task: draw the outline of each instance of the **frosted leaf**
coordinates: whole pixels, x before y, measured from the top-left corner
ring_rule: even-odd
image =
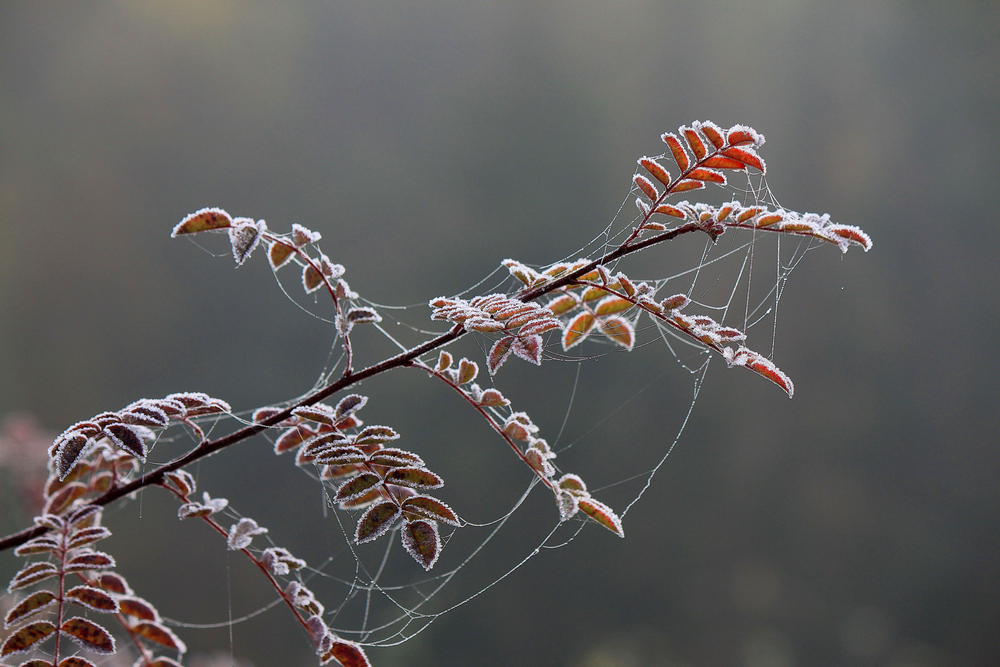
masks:
[[[227,228],[231,226],[233,221],[229,214],[220,208],[203,208],[187,216],[172,229],[171,237],[175,238],[179,235],[211,230]]]
[[[102,569],[110,569],[114,568],[116,564],[114,558],[106,553],[89,549],[79,549],[68,561],[65,570],[66,573]]]
[[[509,269],[509,273],[527,286],[531,286],[539,282],[544,281],[544,277],[540,274],[532,269],[517,261],[512,259],[506,259],[501,264]]]
[[[104,613],[115,613],[119,611],[119,605],[117,601],[104,591],[87,585],[79,585],[69,590],[64,594],[66,599],[71,602],[85,607],[93,611]]]
[[[119,595],[128,595],[133,593],[124,578],[117,574],[112,572],[105,572],[91,579],[92,583],[109,592]]]
[[[286,549],[278,547],[273,547],[265,550],[261,557],[261,563],[274,574],[281,576],[287,575],[292,570],[297,570],[306,566],[306,561],[295,557]]]
[[[659,304],[664,310],[668,311],[684,309],[690,302],[690,298],[684,294],[677,294],[666,298]]]
[[[186,646],[173,632],[163,625],[157,622],[149,621],[134,624],[131,628],[131,631],[142,638],[178,652],[183,653],[187,651]]]
[[[180,506],[178,510],[178,518],[182,520],[189,518],[198,518],[210,516],[213,513],[211,508],[201,503],[193,502],[189,502]]]
[[[277,270],[288,264],[295,257],[295,249],[291,245],[278,241],[273,241],[268,248],[268,254],[269,262],[273,270]]]
[[[729,366],[743,366],[757,373],[770,380],[786,391],[790,399],[794,393],[794,386],[790,378],[778,368],[773,362],[759,354],[745,347],[740,347],[733,353],[730,348],[723,349],[723,354]]]
[[[573,318],[564,328],[562,340],[562,345],[564,350],[568,350],[575,346],[584,340],[597,323],[595,316],[589,311],[583,311]]]
[[[383,444],[400,438],[399,434],[390,427],[377,425],[366,427],[355,436],[354,441],[354,445],[360,445]]]
[[[624,538],[624,531],[619,517],[606,505],[589,497],[578,497],[577,500],[579,508],[593,519],[608,529],[615,533],[620,537]]]
[[[42,536],[28,541],[14,549],[14,556],[21,557],[41,553],[51,553],[61,548],[61,541],[55,538],[46,536]]]
[[[345,298],[349,300],[358,299],[358,293],[351,290],[348,283],[341,278],[337,280],[337,283],[335,289],[336,296],[339,298]]]
[[[101,626],[81,617],[76,617],[65,621],[59,630],[82,647],[99,654],[111,654],[115,652],[115,645],[113,637]]]
[[[450,367],[453,361],[452,355],[446,351],[442,350],[439,354],[438,361],[436,365],[435,370],[439,372],[445,370]]]
[[[40,621],[26,626],[9,636],[5,640],[0,648],[0,657],[5,657],[14,654],[25,652],[31,649],[37,642],[41,641],[57,631],[53,624],[46,621]]]
[[[351,394],[340,400],[335,409],[335,420],[338,422],[352,415],[363,407],[368,401],[367,397],[355,394]]]
[[[244,517],[231,527],[229,533],[227,540],[227,548],[230,550],[238,550],[247,548],[251,544],[253,536],[268,532],[266,528],[260,527],[253,519]]]
[[[429,519],[441,521],[450,525],[457,526],[461,525],[458,517],[455,513],[449,506],[435,498],[423,495],[415,495],[403,501],[402,507],[405,512],[415,513]]]
[[[59,573],[57,567],[51,563],[45,562],[37,562],[28,565],[21,569],[12,579],[7,588],[8,592],[12,592],[16,590],[44,580]]]
[[[205,505],[212,509],[212,513],[218,512],[224,509],[228,506],[229,502],[226,498],[211,498],[207,492],[203,492],[203,501]]]
[[[299,224],[296,223],[292,225],[292,239],[296,246],[300,247],[312,243],[318,242],[322,237],[320,233],[312,231]]]
[[[398,461],[404,461],[406,466],[417,467],[425,467],[422,458],[415,453],[397,448],[389,447],[378,450],[370,455],[368,461],[376,465],[381,465],[378,462],[384,458],[390,457]]]
[[[266,229],[266,223],[262,220],[255,222],[249,219],[237,218],[229,229],[229,233],[234,260],[239,267],[250,255],[260,242],[261,236]]]
[[[320,254],[319,263],[320,272],[327,278],[332,281],[338,279],[344,275],[346,271],[345,267],[340,264],[333,263],[327,256]]]
[[[154,403],[150,401],[141,400],[129,405],[120,412],[124,423],[148,427],[164,428],[168,425],[169,419],[165,411]]]
[[[319,615],[314,615],[306,620],[306,628],[315,646],[320,646],[324,638],[328,636],[328,629],[325,623]]]
[[[563,314],[574,308],[578,305],[577,299],[570,294],[564,294],[554,299],[547,304],[546,307],[553,315],[558,316]]]
[[[499,369],[511,354],[511,347],[515,340],[515,336],[507,336],[497,341],[492,347],[488,355],[487,362],[489,372],[492,377]]]
[[[635,204],[644,217],[648,217],[650,214],[650,205],[645,202],[640,196],[635,199]]]
[[[510,401],[504,397],[500,391],[496,389],[491,388],[484,390],[478,402],[481,406],[488,407],[497,407],[509,405]]]
[[[400,509],[395,503],[387,501],[373,506],[365,512],[358,523],[355,534],[355,541],[360,544],[375,540],[390,529],[400,515]]]
[[[306,264],[303,268],[302,280],[304,291],[308,294],[316,291],[324,285],[322,274],[310,264]]]
[[[488,333],[504,330],[505,324],[494,319],[485,317],[474,316],[464,320],[463,325],[467,330]]]
[[[389,483],[412,488],[423,489],[431,489],[440,488],[444,483],[441,477],[430,471],[422,468],[410,467],[396,468],[388,472],[385,476],[385,481]]]
[[[556,498],[557,504],[560,514],[560,520],[565,521],[575,515],[579,509],[577,498],[575,495],[567,491],[560,491]]]
[[[335,420],[334,413],[334,408],[323,403],[317,403],[312,405],[298,407],[292,410],[291,414],[301,419],[329,425],[333,425]]]
[[[474,381],[478,374],[478,365],[473,361],[464,358],[460,360],[458,376],[458,384],[464,384]]]
[[[542,360],[543,343],[542,338],[538,335],[530,335],[516,338],[511,347],[511,351],[517,356],[535,365],[540,365]]]
[[[525,453],[525,459],[531,468],[545,478],[551,477],[555,472],[554,468],[537,449],[529,449]]]
[[[71,505],[73,502],[87,493],[89,489],[88,485],[78,482],[71,482],[50,497],[46,503],[44,510],[47,513],[56,514],[61,512]]]
[[[119,605],[121,614],[128,617],[146,621],[160,621],[159,612],[147,601],[141,598],[130,595],[126,595],[119,598]]]
[[[382,317],[372,308],[366,307],[356,307],[350,309],[347,314],[348,321],[355,323],[377,323],[382,321]]]
[[[64,480],[81,459],[89,455],[95,446],[95,442],[79,432],[60,436],[56,442],[54,456],[56,469],[60,480]]]
[[[110,537],[112,533],[108,528],[101,526],[93,526],[74,531],[70,536],[67,546],[70,549],[75,549],[95,542]]]
[[[588,495],[585,483],[580,477],[574,474],[566,474],[558,480],[558,487],[574,495]]]
[[[56,595],[46,590],[40,590],[21,600],[9,610],[5,617],[4,628],[8,628],[31,616],[43,610],[57,601]]]
[[[194,478],[190,474],[182,470],[167,472],[164,476],[173,484],[182,495],[186,496],[194,492],[196,488],[196,484]]]
[[[751,145],[755,147],[759,147],[765,143],[765,137],[752,128],[742,124],[738,124],[730,127],[726,134],[726,140],[728,144],[732,146]]]
[[[423,520],[405,522],[401,530],[401,539],[404,549],[420,564],[428,571],[433,568],[440,554],[441,548],[440,538],[435,523]]]
[[[365,495],[377,485],[381,482],[379,475],[371,472],[364,472],[352,478],[339,487],[336,494],[335,499],[340,502],[353,500]]]

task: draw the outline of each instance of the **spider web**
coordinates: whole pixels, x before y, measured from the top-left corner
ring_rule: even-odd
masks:
[[[545,550],[567,546],[583,530],[601,530],[581,514],[561,524],[556,511],[519,521],[534,495],[539,479],[533,475],[506,510],[493,517],[466,518],[463,527],[442,531],[443,558],[433,572],[423,574],[397,544],[398,523],[387,538],[359,547],[353,543],[353,525],[358,515],[335,509],[332,486],[324,489],[326,515],[338,524],[344,547],[322,563],[300,570],[297,579],[314,590],[326,606],[323,618],[338,635],[366,646],[393,646],[411,639],[440,617],[481,596]],[[692,309],[711,315],[722,324],[739,328],[754,342],[755,348],[773,356],[777,343],[778,307],[786,280],[815,242],[756,231],[730,230],[716,241],[684,238],[667,245],[684,246],[675,265],[686,267],[663,277],[645,277],[660,296],[683,292],[692,299]],[[683,434],[699,397],[712,357],[706,349],[661,322],[640,314],[630,317],[637,336],[636,350],[651,350],[663,360],[663,349],[675,363],[604,407],[600,414],[572,415],[586,361],[623,354],[624,350],[596,337],[578,348],[579,354],[563,353],[554,339],[547,341],[545,363],[575,365],[575,379],[566,389],[565,409],[551,445],[557,454],[600,446],[596,434],[634,401],[666,380],[684,382],[688,398],[669,426],[657,426],[674,434],[646,460],[632,459],[635,469],[603,479],[591,478],[593,494],[628,488],[624,504],[616,507],[623,520],[648,489]],[[408,350],[414,337],[441,334],[442,330],[428,325],[426,303],[392,306],[362,299],[358,302],[377,310],[384,320],[373,326],[399,350]],[[635,190],[623,202],[613,220],[586,244],[556,261],[563,262],[602,255],[622,242],[639,219],[628,216]],[[763,176],[733,176],[720,191],[744,205],[779,207]],[[534,526],[531,543],[518,537],[519,553],[497,569],[465,576],[496,541],[510,542],[509,533],[523,530],[526,523]],[[497,292],[512,294],[522,287],[500,266],[455,297],[466,297]],[[335,380],[343,368],[344,358],[335,344],[314,389]],[[220,627],[244,622],[277,605],[279,600],[236,618],[205,625],[171,621],[179,627]],[[314,317],[333,322],[283,286],[286,295]],[[569,442],[562,442],[570,421],[583,423]],[[474,333],[483,356],[492,342],[489,337]],[[613,272],[630,263],[627,257],[609,268]],[[496,378],[498,387],[505,386],[502,372]],[[508,394],[517,410],[517,396]]]

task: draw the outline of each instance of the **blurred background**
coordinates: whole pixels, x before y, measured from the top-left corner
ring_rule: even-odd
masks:
[[[697,119],[749,124],[767,136],[768,185],[786,208],[823,212],[872,234],[873,252],[812,251],[793,274],[780,303],[774,360],[797,383],[794,401],[759,377],[713,363],[686,431],[650,489],[625,518],[625,541],[591,525],[565,548],[544,551],[504,580],[398,647],[368,650],[375,665],[548,665],[569,667],[875,665],[918,667],[995,664],[1000,651],[1000,516],[997,351],[1000,227],[991,184],[1000,180],[1000,4],[993,2],[651,2],[640,0],[269,2],[140,1],[0,4],[0,406],[5,452],[0,459],[0,528],[4,534],[26,525],[33,511],[21,485],[38,467],[31,455],[72,422],[174,391],[205,391],[244,411],[307,392],[330,359],[332,328],[285,298],[260,255],[235,271],[225,244],[168,239],[172,225],[204,205],[266,220],[278,232],[298,223],[323,233],[323,251],[347,267],[350,285],[377,304],[416,305],[398,318],[428,328],[426,300],[470,287],[508,257],[541,264],[572,255],[611,221],[627,193],[637,157],[661,152],[660,133]],[[554,440],[572,402],[558,462],[598,488],[651,468],[667,449],[691,401],[692,378],[661,344],[589,363],[507,364],[497,383]],[[247,567],[202,526],[178,524],[172,499],[154,490],[107,513],[120,572],[168,618],[206,625],[247,614],[274,598]],[[459,401],[418,374],[401,371],[365,384],[365,421],[392,425],[447,483],[440,496],[467,518],[483,522],[504,514],[524,490],[529,476]],[[200,486],[271,528],[270,538],[316,565],[345,550],[339,526],[324,514],[320,488],[259,438],[201,464]],[[281,608],[226,630],[177,630],[205,664],[315,665],[306,637]],[[444,607],[472,594],[529,552],[557,518],[551,499],[536,490],[511,526],[440,596]],[[688,268],[705,241],[686,239],[640,258],[635,274],[653,278]],[[619,509],[639,491],[633,481],[596,494]],[[393,350],[375,335],[359,345],[363,361]],[[286,284],[299,302],[324,315],[325,305],[300,296],[293,274]],[[441,560],[454,565],[467,547],[456,537]],[[0,579],[8,580],[20,561],[0,553]],[[388,316],[387,326],[407,343],[420,338]],[[151,458],[167,461],[183,445],[163,443]],[[456,351],[481,360],[482,339]],[[770,330],[750,343],[768,352]]]

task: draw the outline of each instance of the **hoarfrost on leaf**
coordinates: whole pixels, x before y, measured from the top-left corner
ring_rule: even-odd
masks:
[[[266,528],[261,527],[251,518],[244,517],[231,527],[229,533],[227,540],[227,548],[230,550],[239,550],[247,548],[251,544],[253,536],[268,532]]]
[[[228,230],[232,247],[232,253],[237,266],[242,265],[259,243],[262,235],[266,229],[266,224],[262,219],[256,222],[246,218],[235,218],[233,226]]]

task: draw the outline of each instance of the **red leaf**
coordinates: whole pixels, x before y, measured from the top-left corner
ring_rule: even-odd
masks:
[[[498,370],[508,358],[511,352],[511,347],[516,339],[514,336],[507,336],[500,339],[492,346],[487,359],[488,367],[491,376],[495,375]]]
[[[681,130],[688,142],[697,160],[703,159],[707,154],[707,150],[698,133],[692,128],[681,127]]]
[[[22,628],[7,638],[0,649],[0,657],[5,657],[9,655],[26,651],[30,649],[33,645],[57,631],[53,624],[45,621],[40,621],[29,625]]]
[[[436,527],[432,522],[421,520],[405,522],[401,532],[401,541],[406,551],[428,571],[432,568],[438,558],[441,548],[440,538]]]
[[[671,181],[670,174],[657,162],[653,158],[644,157],[639,160],[639,164],[643,166],[650,174],[665,186],[669,186]]]
[[[60,541],[52,537],[44,535],[33,539],[17,547],[14,552],[14,555],[20,557],[42,553],[50,553],[60,548]]]
[[[303,267],[302,281],[304,289],[307,294],[318,290],[323,284],[323,277],[319,270],[308,264]]]
[[[387,473],[385,477],[385,482],[411,488],[428,489],[440,488],[444,484],[443,479],[431,471],[421,468],[407,467],[409,468],[396,468]]]
[[[58,569],[54,564],[46,562],[37,562],[28,565],[21,569],[12,579],[8,587],[9,592],[16,590],[41,581],[50,577],[58,574]]]
[[[699,122],[694,123],[695,127],[703,133],[716,148],[721,148],[725,143],[725,139],[719,126],[709,121]]]
[[[43,511],[47,514],[57,514],[62,511],[67,507],[75,500],[83,495],[90,490],[88,486],[80,482],[73,482],[68,484],[51,497],[49,498]]]
[[[702,163],[704,167],[715,168],[745,170],[745,164],[738,160],[728,157],[720,156],[716,155],[707,159]]]
[[[727,142],[732,146],[736,146],[748,144],[752,144],[758,146],[764,144],[764,138],[751,128],[743,125],[735,125],[728,130],[727,135]]]
[[[117,601],[102,590],[85,585],[81,585],[73,588],[65,593],[65,597],[70,601],[97,612],[110,613],[119,611],[119,605]]]
[[[355,540],[359,545],[376,539],[387,532],[392,526],[401,513],[399,508],[394,502],[386,501],[375,505],[368,509],[358,522],[355,535]]]
[[[100,575],[90,582],[94,584],[106,591],[120,595],[126,595],[132,593],[125,580],[119,575],[115,573],[109,572]]]
[[[152,622],[141,622],[132,626],[132,631],[141,637],[147,640],[177,651],[183,654],[186,650],[186,646],[174,633],[164,626],[158,623]]]
[[[536,334],[534,335],[522,336],[517,338],[512,345],[511,349],[514,354],[520,358],[536,365],[540,365],[543,346],[543,342],[540,336]]]
[[[403,501],[402,506],[404,511],[412,512],[427,518],[444,522],[450,525],[461,526],[460,522],[454,511],[447,505],[433,497],[422,495],[415,495]]]
[[[564,350],[568,350],[583,341],[593,328],[596,322],[595,316],[590,311],[585,311],[580,313],[569,322],[565,327],[562,339],[562,345]]]
[[[694,169],[688,174],[690,178],[705,181],[709,181],[717,183],[724,184],[726,181],[725,177],[719,172],[711,169],[699,168]]]
[[[219,208],[203,208],[184,218],[173,230],[171,236],[173,238],[183,234],[195,233],[207,230],[229,228],[232,224],[232,218],[223,210]]]
[[[67,635],[82,647],[101,654],[110,654],[115,652],[115,643],[113,637],[102,627],[82,617],[75,617],[64,622],[60,629],[63,633]]]
[[[56,596],[51,592],[44,590],[40,590],[23,599],[6,613],[4,628],[8,628],[25,618],[41,610],[56,601]]]
[[[159,616],[156,609],[145,600],[134,596],[127,596],[119,599],[119,608],[122,615],[145,621],[159,621]]]
[[[111,556],[103,552],[87,550],[82,550],[78,554],[69,559],[66,569],[67,573],[99,569],[110,569],[115,567],[115,561]]]
[[[329,651],[321,657],[321,664],[325,664],[331,660],[336,660],[343,667],[372,667],[366,656],[362,648],[357,644],[338,639],[334,641]]]
[[[649,199],[654,201],[659,198],[659,194],[654,185],[646,178],[640,174],[636,174],[633,178],[635,183]]]
[[[762,172],[766,172],[765,163],[755,153],[750,150],[736,147],[730,147],[721,151],[724,155],[754,167]]]
[[[672,133],[666,133],[660,137],[668,146],[672,155],[681,171],[685,171],[689,166],[689,158],[678,137]]]
[[[304,425],[297,425],[283,432],[275,442],[274,450],[277,455],[293,449],[299,446],[306,440],[316,435],[316,431]]]
[[[702,181],[689,179],[686,179],[679,182],[674,188],[672,192],[677,193],[696,189],[700,189],[704,187],[704,183]]]
[[[624,531],[619,517],[607,506],[589,497],[578,497],[578,503],[579,509],[583,511],[600,524],[615,533],[620,537],[624,538]]]

